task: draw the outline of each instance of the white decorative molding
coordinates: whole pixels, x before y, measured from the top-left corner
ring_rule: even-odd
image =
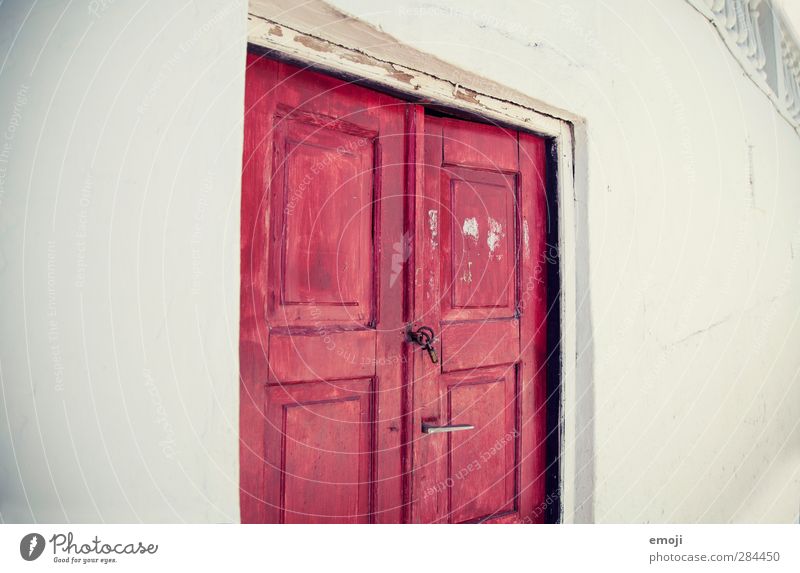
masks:
[[[800,50],[797,39],[791,31],[780,11],[774,7],[770,0],[686,0],[712,23],[731,52],[751,79],[767,95],[787,121],[800,133]]]
[[[780,95],[780,102],[796,128],[800,124],[800,49],[792,34],[787,30],[785,25],[780,25],[780,35],[783,84]]]

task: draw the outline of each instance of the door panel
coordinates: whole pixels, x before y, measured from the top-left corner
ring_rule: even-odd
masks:
[[[280,447],[267,447],[267,483],[276,483],[278,487],[266,488],[271,505],[282,509],[279,521],[286,523],[364,523],[369,521],[370,513],[369,492],[372,442],[371,411],[372,379],[360,380],[338,380],[332,383],[318,382],[271,386],[267,394],[267,444]]]
[[[484,172],[447,166],[442,168],[441,224],[442,228],[442,257],[451,263],[442,269],[442,320],[463,320],[505,317],[513,317],[515,313],[516,275],[516,239],[515,208],[516,186],[515,177],[498,173]]]
[[[518,357],[520,340],[519,324],[515,321],[507,320],[485,321],[480,327],[480,335],[476,337],[476,326],[471,322],[449,323],[443,328],[441,336],[442,360],[442,371],[446,372],[502,364],[513,364]]]
[[[420,249],[414,326],[429,325],[438,335],[436,347],[442,359],[434,365],[423,351],[414,352],[414,522],[519,521],[532,518],[533,505],[544,498],[544,348],[545,300],[543,269],[537,271],[533,255],[543,247],[544,215],[544,143],[538,138],[491,126],[425,116],[424,173],[416,201],[417,219],[437,220],[439,228],[418,225],[417,240]],[[422,425],[444,427],[440,433],[425,433]],[[459,425],[475,426],[467,430],[448,427]]]
[[[272,280],[274,291],[270,300],[271,319],[290,324],[307,324],[319,321],[331,321],[341,324],[370,325],[374,312],[372,259],[375,248],[372,237],[374,196],[373,150],[377,133],[367,133],[352,124],[340,121],[332,126],[325,123],[323,116],[307,113],[299,120],[291,120],[279,114],[275,135],[275,153],[273,225],[281,231],[280,240],[272,242],[275,249]]]
[[[473,431],[448,434],[448,480],[451,485],[448,503],[448,521],[458,523],[513,511],[516,493],[516,447],[518,434],[516,430],[516,373],[514,368],[501,367],[490,369],[477,369],[444,377],[442,382],[446,393],[447,424],[473,424],[477,428]]]
[[[403,280],[391,282],[391,246],[403,240],[403,214],[406,103],[345,82],[252,55],[248,56],[242,214],[241,422],[242,521],[263,522],[397,522],[403,519],[402,447],[403,367],[399,357],[404,351]]]
[[[375,372],[375,355],[374,332],[370,330],[341,332],[333,332],[322,334],[312,331],[308,332],[298,331],[290,333],[273,333],[270,338],[269,361],[271,368],[271,380],[287,382],[326,380],[332,380],[350,376],[372,376]]]
[[[518,148],[516,138],[516,132],[502,129],[492,126],[462,121],[448,121],[442,144],[442,164],[449,166],[462,166],[482,168],[495,172],[503,172],[516,173],[519,168]]]

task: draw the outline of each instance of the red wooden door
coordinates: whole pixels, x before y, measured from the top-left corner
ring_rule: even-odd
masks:
[[[543,140],[527,134],[461,121],[424,117],[424,161],[416,204],[416,281],[414,326],[427,325],[436,332],[439,363],[433,363],[421,349],[414,352],[414,416],[413,423],[414,502],[413,521],[425,522],[516,521],[538,520],[532,509],[544,499],[545,444],[544,439],[544,363],[546,346],[544,267],[536,261],[544,246],[545,197]]]
[[[248,59],[242,213],[240,367],[241,372],[240,443],[242,521],[247,522],[398,522],[403,519],[402,418],[404,330],[402,293],[405,283],[392,259],[395,245],[403,245],[405,103],[329,77],[250,55]]]
[[[248,55],[241,224],[240,409],[241,518],[243,522],[363,522],[524,520],[544,497],[544,274],[538,255],[544,249],[544,142],[533,136],[474,123],[428,117],[422,108],[330,77],[252,55]],[[432,326],[441,360],[434,364],[423,350],[407,342],[407,327]],[[423,433],[423,426],[473,425],[475,429],[459,432]]]

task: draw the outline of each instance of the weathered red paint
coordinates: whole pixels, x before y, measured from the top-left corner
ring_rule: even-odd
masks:
[[[424,129],[424,181],[417,189],[417,283],[415,319],[439,331],[441,365],[432,365],[421,352],[415,353],[414,426],[473,424],[473,431],[417,436],[414,442],[414,522],[540,521],[533,508],[544,499],[545,290],[543,273],[537,276],[535,254],[544,251],[544,145],[540,138],[485,125],[428,117]]]
[[[403,213],[405,103],[332,78],[250,55],[247,76],[242,214],[241,369],[241,499],[243,522],[397,522],[402,520],[403,494],[401,445],[403,370],[399,354],[403,351],[403,280],[392,279],[391,248],[403,238]]]
[[[544,252],[544,143],[537,137],[473,123],[427,117],[424,108],[333,78],[249,54],[247,71],[241,243],[240,416],[241,516],[243,522],[360,522],[505,521],[536,520],[532,508],[544,498],[544,266],[536,270],[537,254]],[[441,361],[434,365],[423,350],[405,343],[406,324],[434,326]],[[474,423],[476,430],[457,434],[422,435],[421,423]],[[470,225],[464,230],[464,219],[477,220],[477,240]]]

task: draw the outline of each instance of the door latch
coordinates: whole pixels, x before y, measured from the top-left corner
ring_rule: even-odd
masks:
[[[433,364],[438,363],[438,357],[433,344],[435,340],[435,334],[431,327],[422,326],[415,330],[409,326],[407,333],[407,340],[416,344],[426,350]]]

